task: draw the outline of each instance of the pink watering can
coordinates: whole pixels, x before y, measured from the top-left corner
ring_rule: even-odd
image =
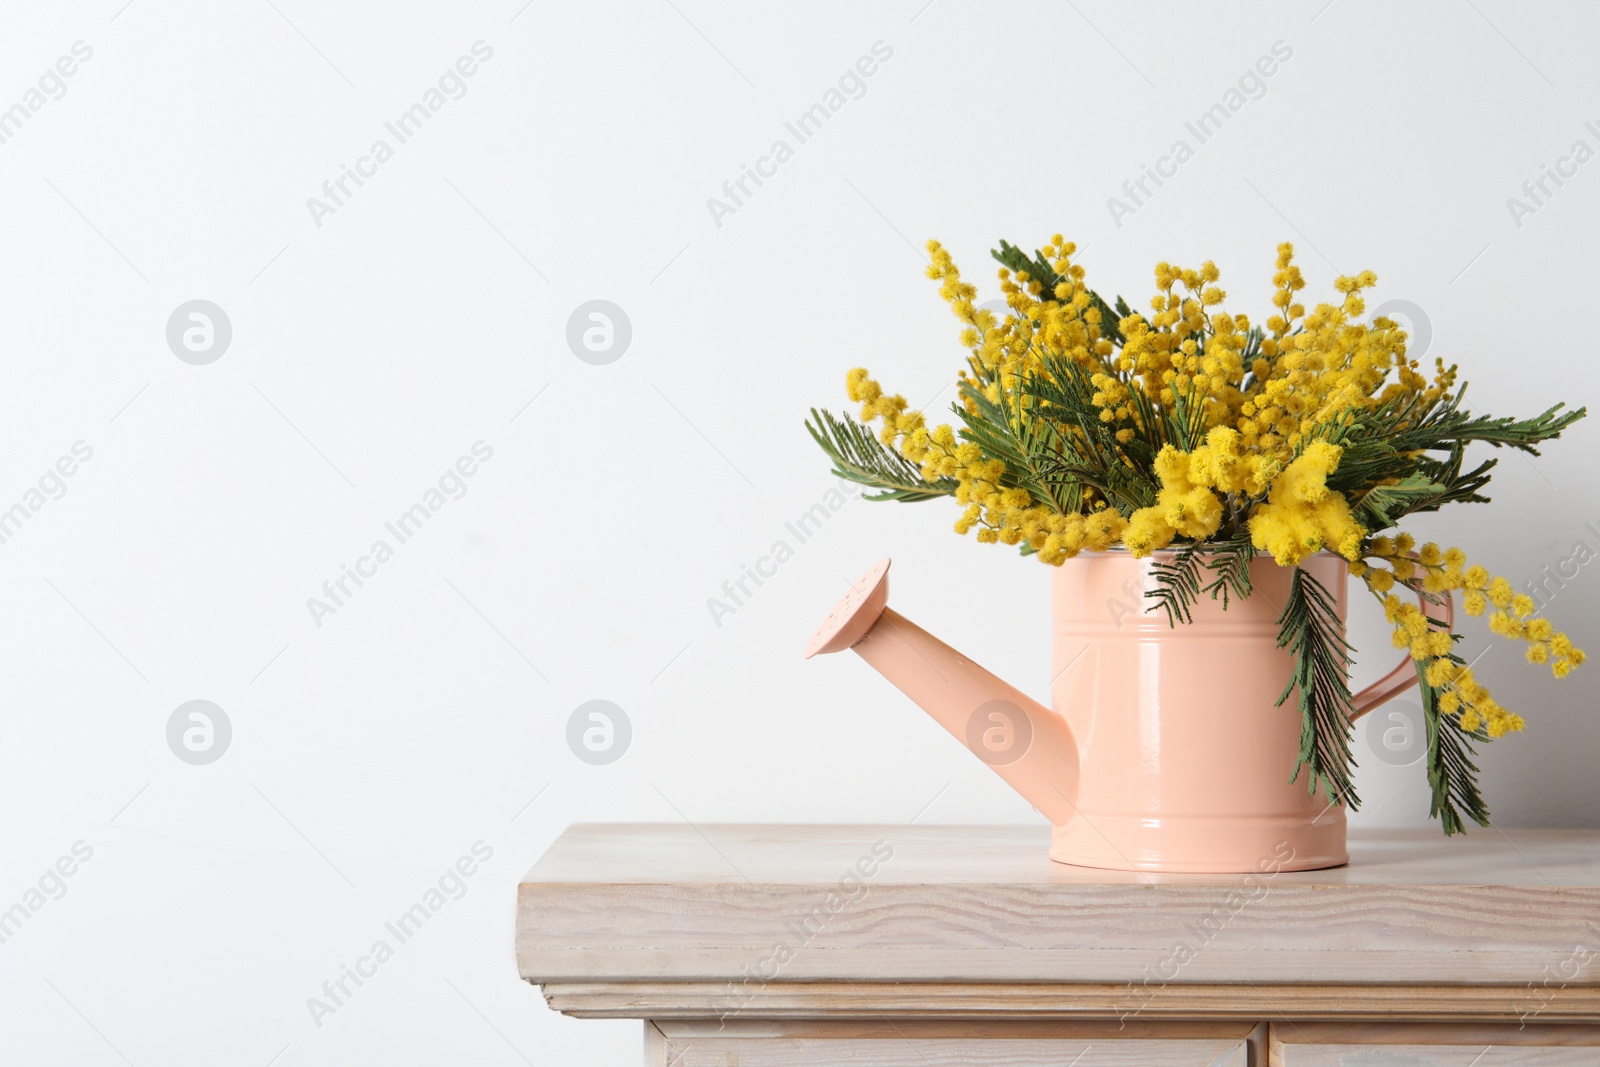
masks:
[[[1293,666],[1290,653],[1276,646],[1279,612],[1289,594],[1292,571],[1262,556],[1251,562],[1252,595],[1227,606],[1203,596],[1192,608],[1192,622],[1170,626],[1164,612],[1143,594],[1156,587],[1152,559],[1116,551],[1084,554],[1054,570],[1052,710],[1033,700],[887,606],[889,559],[883,559],[854,584],[806,645],[805,657],[853,649],[994,770],[1053,824],[1051,859],[1094,868],[1170,872],[1236,873],[1323,868],[1347,863],[1345,808],[1307,790],[1305,771],[1291,783],[1300,744],[1301,718],[1293,699],[1276,706]],[[1321,553],[1300,565],[1334,595],[1341,624],[1347,615],[1348,567],[1340,557]],[[1357,718],[1417,683],[1409,658],[1353,699]],[[1448,622],[1450,609],[1424,605]]]

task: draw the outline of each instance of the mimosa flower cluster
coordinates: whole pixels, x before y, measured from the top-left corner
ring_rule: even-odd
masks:
[[[1508,639],[1526,642],[1526,661],[1537,664],[1549,663],[1554,677],[1563,678],[1584,661],[1586,655],[1546,618],[1530,618],[1536,607],[1531,597],[1515,592],[1507,578],[1490,575],[1483,566],[1466,566],[1464,553],[1458,548],[1441,549],[1435,543],[1425,543],[1417,553],[1410,534],[1374,537],[1367,546],[1368,558],[1351,563],[1350,572],[1364,579],[1369,589],[1382,598],[1386,617],[1394,627],[1394,647],[1408,649],[1426,683],[1439,691],[1440,711],[1456,718],[1463,730],[1470,733],[1484,727],[1491,738],[1523,729],[1524,719],[1502,707],[1474,677],[1471,669],[1452,658],[1453,637],[1417,607],[1390,591],[1398,585],[1416,587],[1436,596],[1460,591],[1466,613],[1477,618],[1489,611],[1489,630]]]
[[[1007,313],[986,310],[946,249],[930,241],[928,273],[959,322],[965,357],[954,424],[932,423],[859,367],[846,376],[847,395],[859,406],[859,422],[818,412],[811,430],[841,475],[879,490],[874,499],[920,500],[951,496],[962,506],[954,528],[1059,566],[1082,551],[1126,550],[1139,557],[1161,552],[1156,571],[1169,579],[1157,594],[1177,620],[1196,593],[1201,564],[1213,572],[1210,594],[1248,596],[1248,561],[1259,553],[1288,568],[1324,551],[1343,557],[1384,605],[1397,645],[1411,651],[1430,713],[1479,741],[1521,729],[1524,721],[1498,704],[1453,650],[1459,639],[1400,593],[1434,605],[1458,594],[1468,616],[1486,616],[1490,631],[1525,644],[1527,659],[1564,678],[1585,656],[1504,579],[1467,563],[1460,549],[1416,544],[1396,526],[1405,516],[1451,503],[1483,502],[1493,458],[1467,468],[1464,451],[1474,442],[1532,453],[1585,413],[1555,407],[1530,420],[1475,415],[1464,409],[1456,368],[1437,359],[1428,373],[1407,354],[1407,334],[1391,318],[1366,316],[1366,295],[1378,281],[1371,271],[1334,279],[1335,297],[1308,309],[1301,296],[1306,284],[1290,244],[1279,245],[1272,275],[1271,311],[1260,321],[1229,310],[1218,267],[1209,260],[1196,269],[1158,263],[1147,311],[1107,301],[1088,286],[1073,244],[1056,235],[1032,256],[1004,242],[995,252]]]
[[[1371,272],[1336,280],[1342,303],[1320,305],[1308,316],[1295,295],[1305,284],[1289,243],[1279,246],[1273,303],[1280,309],[1254,334],[1248,317],[1224,312],[1219,269],[1209,260],[1197,272],[1158,263],[1151,316],[1130,312],[1107,331],[1104,305],[1083,285],[1084,269],[1070,260],[1077,248],[1057,235],[1041,252],[1061,279],[1048,291],[1026,271],[999,270],[1010,313],[1002,320],[975,305],[976,288],[964,282],[947,249],[931,241],[929,276],[942,282],[941,295],[965,326],[960,337],[972,356],[959,377],[995,405],[1020,398],[1020,387],[1063,358],[1088,371],[1096,417],[1124,447],[1150,435],[1153,409],[1187,406],[1204,421],[1205,442],[1188,451],[1165,442],[1150,465],[1158,479],[1156,504],[1124,513],[1088,486],[1081,507],[1068,513],[1002,483],[1008,467],[972,443],[960,444],[948,424],[930,429],[902,396],[887,394],[863,367],[849,372],[846,389],[867,424],[882,420],[881,439],[921,466],[925,477],[955,477],[957,499],[968,505],[957,532],[978,528],[979,540],[1028,545],[1054,566],[1079,553],[1121,543],[1139,556],[1164,548],[1180,537],[1199,541],[1217,534],[1226,517],[1247,523],[1255,546],[1286,566],[1327,547],[1357,559],[1362,533],[1342,495],[1328,491],[1325,479],[1338,466],[1342,449],[1316,437],[1354,407],[1375,407],[1409,393],[1437,401],[1452,385],[1456,371],[1439,363],[1432,387],[1404,356],[1405,333],[1390,319],[1356,322],[1366,306],[1360,292],[1377,281]],[[1043,414],[1036,405],[1021,405],[1018,414],[1036,420]],[[963,399],[967,414],[978,414],[976,397]],[[1087,518],[1106,511],[1092,535]],[[1048,428],[1071,435],[1073,426]]]

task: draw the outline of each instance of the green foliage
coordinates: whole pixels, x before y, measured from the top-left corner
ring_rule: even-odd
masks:
[[[1192,607],[1198,601],[1201,591],[1201,544],[1190,544],[1165,557],[1157,557],[1151,569],[1156,581],[1155,588],[1146,592],[1146,597],[1154,599],[1167,614],[1169,626],[1175,628],[1178,622],[1192,623]]]
[[[1431,405],[1416,394],[1397,395],[1368,410],[1352,410],[1323,429],[1320,435],[1344,449],[1338,469],[1328,479],[1327,486],[1347,494],[1356,519],[1373,532],[1392,527],[1408,514],[1438,510],[1444,503],[1489,501],[1480,493],[1497,461],[1492,458],[1467,471],[1462,470],[1466,445],[1476,441],[1538,455],[1537,444],[1560,436],[1561,432],[1586,415],[1586,407],[1564,412],[1560,403],[1532,419],[1480,416],[1461,410],[1465,386],[1454,394]],[[1444,452],[1444,457],[1430,456],[1429,452]]]
[[[806,427],[812,437],[833,462],[833,473],[837,476],[881,491],[874,495],[864,495],[864,499],[876,501],[912,501],[934,499],[952,494],[956,485],[953,479],[943,478],[931,482],[923,479],[919,467],[883,444],[869,429],[847,415],[838,418],[829,412],[812,409]]]
[[[1038,281],[1045,292],[1050,293],[1064,280],[1045,259],[1042,254],[1036,252],[1031,258],[1019,248],[1001,239],[999,248],[991,251],[992,257],[1015,273],[1025,273],[1029,279]],[[1133,313],[1122,297],[1118,296],[1114,309],[1097,292],[1089,290],[1091,305],[1099,309],[1102,317],[1101,326],[1103,334],[1119,346],[1124,342],[1118,324],[1120,319]]]
[[[1224,610],[1228,607],[1230,594],[1241,600],[1248,598],[1252,592],[1250,565],[1256,554],[1256,550],[1247,534],[1211,546],[1213,557],[1207,564],[1214,576],[1212,582],[1203,588],[1215,600],[1220,596]]]
[[[1077,363],[1051,356],[1043,358],[1043,373],[1027,376],[1018,388],[1019,410],[1025,406],[1031,422],[1049,422],[1064,428],[1050,441],[1055,451],[1035,457],[1035,466],[1049,482],[1070,485],[1080,496],[1083,485],[1094,488],[1125,516],[1154,502],[1157,482],[1151,466],[1156,450],[1148,440],[1137,439],[1126,444],[1117,441],[1115,428],[1099,419],[1099,410],[1091,401],[1095,390],[1088,371]],[[989,403],[979,390],[969,387],[963,392],[979,406],[980,415]],[[962,436],[975,441],[973,419],[958,410],[968,422]]]
[[[1367,529],[1385,529],[1395,526],[1404,515],[1422,508],[1438,498],[1448,488],[1422,473],[1414,473],[1404,477],[1394,484],[1373,486],[1357,495],[1350,501],[1352,513],[1358,522]]]
[[[1458,409],[1466,391],[1464,386],[1413,434],[1400,434],[1401,447],[1420,448],[1439,448],[1446,442],[1482,441],[1496,447],[1510,447],[1536,456],[1541,454],[1535,445],[1560,436],[1561,432],[1586,415],[1586,408],[1560,412],[1567,405],[1558,403],[1534,418],[1521,420],[1509,417],[1474,416]]]
[[[1292,782],[1306,770],[1308,791],[1315,793],[1320,785],[1331,801],[1342,801],[1353,811],[1360,806],[1351,778],[1352,696],[1347,682],[1350,653],[1332,595],[1305,570],[1295,567],[1290,592],[1279,619],[1278,647],[1289,649],[1295,659],[1291,678],[1277,702],[1280,706],[1295,692],[1302,718],[1301,742]]]
[[[1426,769],[1431,792],[1430,815],[1439,819],[1445,835],[1464,834],[1466,827],[1462,814],[1484,828],[1490,825],[1490,814],[1476,779],[1478,768],[1471,758],[1473,753],[1472,741],[1489,742],[1485,727],[1471,733],[1463,731],[1457,718],[1442,713],[1438,700],[1444,691],[1428,684],[1419,664],[1418,679],[1427,731]],[[1462,659],[1453,655],[1449,658],[1459,664]]]
[[[977,444],[986,457],[1002,459],[1007,469],[1000,484],[1027,490],[1033,499],[1052,503],[1057,510],[1067,513],[1082,509],[1081,483],[1062,472],[1060,458],[1071,449],[1063,432],[1053,421],[1027,417],[1022,410],[1023,398],[1002,394],[999,402],[992,401],[969,381],[962,384],[962,397],[976,408],[971,414],[959,403],[952,410],[963,422],[962,438]]]
[[[1151,569],[1157,581],[1155,588],[1145,593],[1166,612],[1170,625],[1192,622],[1192,608],[1203,594],[1209,594],[1213,601],[1220,599],[1225,611],[1232,597],[1247,599],[1252,591],[1249,568],[1256,551],[1247,536],[1216,543],[1189,543],[1171,554],[1157,557]],[[1208,580],[1202,573],[1202,566],[1210,572]]]
[[[1037,281],[1047,290],[1052,290],[1063,280],[1039,252],[1030,257],[1019,248],[1002,239],[999,248],[991,251],[992,257],[1014,273],[1026,273],[1030,279]]]

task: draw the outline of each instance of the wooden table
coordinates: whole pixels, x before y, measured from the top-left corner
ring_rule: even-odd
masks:
[[[1348,867],[1303,873],[1277,872],[1270,856],[1253,876],[1146,875],[1063,866],[1047,859],[1048,829],[1041,826],[586,825],[569,827],[519,886],[516,941],[520,974],[542,987],[550,1007],[577,1017],[645,1019],[645,1063],[657,1067],[777,1067],[797,1064],[1208,1067],[1600,1065],[1600,831],[1479,830],[1447,841],[1436,830],[1352,832]]]

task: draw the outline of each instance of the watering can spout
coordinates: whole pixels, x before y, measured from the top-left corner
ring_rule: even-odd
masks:
[[[805,657],[853,649],[996,772],[1055,826],[1066,825],[1076,813],[1079,773],[1078,748],[1066,719],[992,674],[887,606],[889,559],[883,559],[857,581],[807,643]]]

